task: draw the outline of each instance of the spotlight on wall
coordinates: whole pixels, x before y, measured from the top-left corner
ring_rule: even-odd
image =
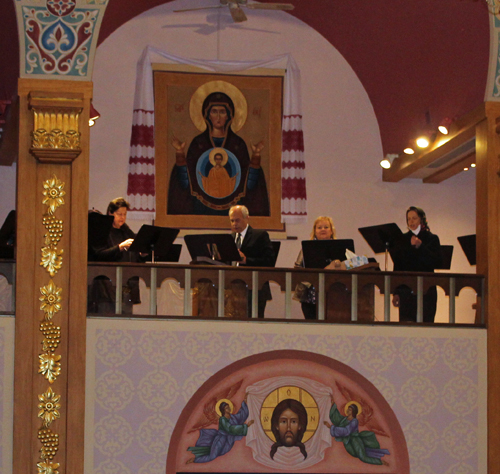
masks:
[[[380,162],[380,166],[385,169],[390,169],[395,158],[396,158],[400,155],[396,154],[387,154],[384,159]]]
[[[450,127],[451,123],[452,122],[450,118],[444,118],[441,122],[438,127],[439,133],[440,131],[443,135],[447,135],[449,132]]]
[[[411,155],[415,153],[414,149],[410,147],[408,147],[403,150],[405,154]]]
[[[476,167],[476,163],[472,163],[470,166],[472,167],[470,168],[475,168]]]
[[[92,127],[97,119],[100,118],[100,113],[96,110],[91,101],[90,106],[89,123],[89,127]]]

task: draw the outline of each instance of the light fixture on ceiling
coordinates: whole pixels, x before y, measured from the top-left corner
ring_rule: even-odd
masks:
[[[99,112],[94,108],[92,101],[90,103],[89,126],[90,127],[92,127],[95,123],[96,120],[101,116]]]
[[[395,158],[396,158],[400,155],[396,154],[386,154],[385,158],[380,162],[380,166],[385,169],[390,169]]]
[[[476,166],[476,163],[472,163],[470,166],[473,168],[477,167]]]
[[[414,149],[410,147],[406,147],[404,150],[404,153],[410,155],[414,154],[415,153]]]
[[[452,122],[450,118],[444,118],[441,122],[438,127],[439,132],[444,135],[447,135],[449,132],[450,126]]]
[[[419,148],[426,148],[429,146],[430,142],[430,141],[426,136],[422,135],[416,139],[416,143]]]

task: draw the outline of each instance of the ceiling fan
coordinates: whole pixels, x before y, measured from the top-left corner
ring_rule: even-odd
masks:
[[[243,22],[247,20],[245,13],[242,8],[269,10],[294,10],[294,5],[286,3],[247,3],[247,0],[219,0],[221,5],[194,8],[178,10],[174,10],[174,12],[182,12],[199,10],[210,9],[218,9],[228,7],[234,22]]]

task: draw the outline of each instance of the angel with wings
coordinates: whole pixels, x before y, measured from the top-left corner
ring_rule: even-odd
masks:
[[[370,405],[365,400],[361,399],[361,403],[355,400],[347,388],[340,386],[337,382],[337,387],[346,398],[351,400],[346,403],[344,410],[346,416],[341,415],[335,402],[331,407],[329,415],[331,423],[324,421],[324,425],[330,429],[330,434],[337,441],[343,443],[346,450],[350,455],[366,463],[378,465],[387,464],[382,457],[391,453],[386,449],[381,449],[375,431],[382,435],[386,435],[383,429],[375,425],[373,431],[359,431],[359,426],[367,424],[372,419],[373,411]],[[366,409],[366,413],[363,413],[363,404]]]
[[[234,406],[230,399],[226,398],[213,400],[205,405],[205,421],[200,425],[207,426],[215,422],[218,415],[218,429],[209,429],[201,428],[198,440],[194,447],[189,447],[187,450],[193,453],[195,457],[188,460],[187,464],[192,462],[199,463],[209,462],[228,453],[232,448],[235,442],[247,435],[248,429],[254,422],[254,420],[246,421],[248,417],[249,412],[245,396],[240,409],[236,414],[232,414]]]

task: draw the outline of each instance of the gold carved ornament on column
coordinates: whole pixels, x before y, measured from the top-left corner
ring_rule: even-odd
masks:
[[[31,134],[31,144],[30,153],[39,161],[43,163],[58,163],[71,162],[81,154],[80,139],[81,134],[79,130],[80,115],[83,109],[83,95],[78,93],[65,93],[63,98],[58,94],[46,92],[32,92],[29,96],[29,105],[33,114],[33,130]]]
[[[49,282],[40,288],[40,309],[44,314],[40,327],[43,337],[42,342],[42,352],[39,356],[39,373],[47,380],[49,384],[53,384],[61,372],[61,355],[54,354],[61,340],[61,328],[53,323],[53,317],[62,309],[62,289],[55,284],[53,279],[63,265],[63,249],[57,249],[63,232],[63,221],[57,218],[55,214],[57,209],[65,203],[64,199],[65,193],[63,183],[54,174],[51,179],[46,180],[43,184],[43,202],[47,207],[47,211],[43,214],[42,222],[46,230],[44,237],[44,245],[41,249],[41,260],[40,264],[50,275]],[[61,396],[53,391],[50,385],[45,392],[38,395],[38,417],[42,419],[42,425],[38,431],[38,438],[41,443],[40,456],[41,462],[37,463],[38,474],[58,474],[59,463],[53,462],[59,448],[59,435],[51,430],[50,426],[53,421],[60,418]]]

